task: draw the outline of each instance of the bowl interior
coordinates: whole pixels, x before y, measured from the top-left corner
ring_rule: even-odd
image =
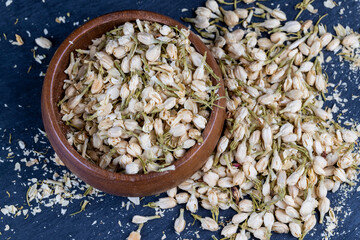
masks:
[[[180,28],[186,27],[171,18],[159,14],[145,11],[134,10],[111,13],[92,20],[75,30],[59,47],[50,63],[45,79],[42,96],[42,112],[45,129],[49,137],[50,142],[59,156],[70,170],[86,182],[99,189],[112,194],[126,196],[144,196],[162,192],[181,183],[198,170],[205,162],[215,147],[221,133],[225,116],[225,99],[223,98],[217,101],[215,106],[211,112],[210,118],[207,125],[202,134],[204,141],[201,145],[196,145],[187,151],[183,157],[174,162],[175,167],[175,171],[159,172],[153,172],[146,174],[129,175],[120,173],[115,173],[102,169],[84,158],[69,144],[66,138],[66,133],[70,130],[61,119],[62,116],[57,105],[64,95],[63,82],[67,77],[64,71],[67,67],[69,62],[70,53],[78,49],[86,49],[91,44],[91,40],[99,37],[106,32],[126,22],[132,22],[138,19],[161,23]],[[212,68],[216,75],[221,76],[221,72],[215,60],[200,39],[191,32],[189,38],[196,50],[202,54],[207,50],[207,62]],[[224,86],[221,78],[220,82],[221,86],[218,92],[219,96],[224,96]],[[212,78],[213,84],[218,84],[217,80]]]

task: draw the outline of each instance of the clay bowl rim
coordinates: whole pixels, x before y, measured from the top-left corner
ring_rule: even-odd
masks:
[[[206,50],[207,54],[207,62],[211,67],[216,75],[220,77],[220,88],[218,93],[222,98],[214,103],[220,107],[214,106],[206,127],[203,131],[202,135],[204,139],[202,144],[194,146],[186,151],[185,155],[179,159],[174,161],[175,170],[160,172],[152,172],[145,174],[136,174],[132,175],[112,172],[101,168],[88,160],[82,157],[68,141],[63,130],[59,127],[63,124],[59,118],[59,109],[56,105],[55,96],[63,96],[63,90],[60,95],[54,88],[57,75],[64,71],[60,66],[62,61],[69,62],[68,58],[64,60],[64,57],[78,47],[74,47],[82,42],[77,42],[88,33],[106,24],[113,24],[113,28],[127,21],[133,22],[137,19],[169,25],[187,29],[184,25],[171,18],[164,15],[153,12],[141,10],[126,10],[109,13],[93,19],[89,21],[72,32],[61,44],[53,56],[48,68],[43,85],[42,93],[41,106],[42,116],[45,129],[51,144],[65,164],[73,173],[91,185],[105,192],[116,195],[127,196],[143,196],[150,195],[162,192],[181,183],[201,168],[214,149],[220,137],[225,118],[225,105],[226,107],[224,84],[219,66],[211,53],[199,38],[191,31],[189,38],[196,50],[203,55]],[[200,160],[201,164],[196,164],[196,169],[192,169],[191,174],[187,172],[178,176],[181,180],[173,178],[170,184],[163,183],[151,190],[147,190],[137,193],[136,190],[129,189],[123,192],[107,187],[103,188],[104,184],[93,182],[91,175],[97,179],[101,179],[115,183],[132,184],[138,182],[160,180],[164,180],[167,175],[173,175],[177,171],[181,171],[188,163]],[[208,154],[204,159],[195,159],[196,155],[202,150],[207,150]],[[91,38],[93,39],[110,30],[106,30],[99,35]],[[89,176],[83,175],[85,170]],[[166,189],[163,185],[169,185]],[[213,83],[217,80],[212,78]]]

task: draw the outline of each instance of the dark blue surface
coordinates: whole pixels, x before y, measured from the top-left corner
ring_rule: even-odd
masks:
[[[127,9],[144,9],[164,14],[179,20],[182,16],[191,17],[193,8],[203,5],[205,1],[201,0],[171,1],[160,0],[144,1],[93,0],[61,1],[48,0],[44,3],[39,0],[14,0],[10,7],[5,7],[6,0],[0,1],[0,100],[0,207],[12,204],[26,207],[26,195],[28,179],[34,177],[41,180],[51,177],[54,172],[60,172],[66,168],[57,167],[51,162],[47,164],[40,160],[37,170],[22,163],[20,173],[14,172],[14,164],[23,157],[22,150],[18,149],[17,141],[21,138],[26,144],[28,149],[43,151],[50,147],[48,143],[34,143],[33,136],[39,132],[38,128],[43,129],[41,118],[40,103],[41,90],[43,79],[39,74],[46,71],[46,67],[56,49],[65,38],[75,29],[74,22],[82,23],[87,20],[110,12]],[[127,202],[126,198],[105,195],[91,200],[85,211],[72,217],[68,214],[78,211],[81,200],[72,200],[67,209],[66,215],[61,214],[61,207],[56,206],[52,208],[41,207],[42,212],[34,216],[30,215],[26,220],[23,215],[15,218],[4,216],[0,213],[0,239],[83,239],[125,239],[129,233],[138,227],[130,222],[133,215],[154,215],[154,210],[140,206],[132,207],[127,211],[121,207],[122,202]],[[184,213],[188,224],[185,231],[180,236],[174,233],[173,222],[179,213],[179,206],[174,209],[166,211],[162,219],[153,220],[144,226],[141,239],[160,239],[165,234],[168,239],[196,239],[196,231],[201,239],[210,239],[213,234],[220,239],[220,234],[200,230],[198,221],[191,227],[193,220],[189,213]],[[353,211],[347,218],[339,217],[340,225],[332,239],[359,239],[360,209],[359,192],[354,189],[344,201],[342,193],[330,194],[332,206],[343,205],[343,213]],[[349,99],[345,106],[350,109],[345,115],[356,120],[360,119],[359,108],[359,99],[352,100],[351,95],[360,95],[358,85],[360,76],[359,72],[349,72],[347,63],[339,66],[335,55],[331,64],[327,64],[327,71],[330,77],[330,81],[336,84],[341,80],[347,83],[347,87],[342,85],[337,89],[342,91],[342,98]],[[315,20],[321,14],[330,13],[323,21],[327,24],[341,23],[350,26],[359,31],[359,20],[360,10],[358,1],[348,0],[332,10],[323,8],[323,0],[314,2],[314,7],[319,8],[319,14],[312,16]],[[35,45],[34,38],[44,35],[44,27],[50,32],[47,36],[55,45],[49,50],[39,49],[36,54],[46,54],[46,58],[40,66],[33,58],[31,50]],[[22,36],[25,43],[23,46],[14,46],[4,39],[3,32],[13,41],[16,33]],[[305,239],[321,239],[325,227],[317,225],[315,230]],[[294,17],[293,5],[285,6],[284,3],[294,1],[279,1],[283,10],[290,11]],[[66,17],[66,23],[55,23],[55,17],[64,16],[69,12],[71,17]],[[18,156],[7,159],[9,145]],[[157,197],[147,197],[141,201],[142,205],[157,199]],[[293,238],[289,235],[273,235],[274,239],[282,239]],[[222,216],[230,216],[234,213],[231,211],[221,212]],[[210,216],[209,212],[200,210],[199,215]],[[45,171],[40,168],[45,164],[49,170],[44,176]],[[341,8],[345,8],[345,14],[338,15]],[[11,230],[3,231],[6,224],[10,226]],[[10,132],[12,136],[12,144],[8,142]],[[186,8],[190,11],[182,13],[181,8]],[[50,148],[48,156],[54,154]],[[118,226],[119,219],[124,227]],[[32,33],[30,38],[26,31]],[[29,66],[32,70],[27,73]],[[310,16],[307,12],[303,16]],[[18,24],[14,24],[18,17]],[[6,191],[10,193],[9,198]]]

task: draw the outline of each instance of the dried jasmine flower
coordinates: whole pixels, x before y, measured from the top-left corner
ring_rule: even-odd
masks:
[[[35,40],[36,44],[42,48],[46,49],[50,49],[52,45],[51,41],[46,38],[42,37],[37,38]]]
[[[187,149],[202,142],[201,134],[209,119],[209,114],[218,98],[217,93],[219,86],[212,86],[211,76],[218,79],[206,62],[206,53],[204,57],[195,50],[188,38],[189,30],[138,20],[136,24],[128,22],[108,32],[99,38],[94,40],[87,50],[77,49],[70,57],[70,63],[65,72],[69,77],[64,82],[65,96],[58,104],[63,115],[62,120],[72,128],[67,137],[73,139],[72,144],[83,156],[101,167],[110,171],[132,174],[174,170],[173,162],[182,157]],[[51,46],[51,42],[39,37],[36,42],[45,48]],[[202,16],[207,16],[209,10],[201,9],[197,12]],[[208,17],[215,17],[213,13]]]
[[[342,182],[353,186],[352,180],[360,161],[359,149],[353,150],[360,134],[353,129],[344,129],[333,120],[332,109],[325,108],[321,97],[327,92],[328,77],[322,68],[324,61],[322,51],[341,51],[340,56],[344,59],[356,63],[356,52],[359,47],[359,34],[340,25],[335,27],[337,37],[328,32],[326,26],[319,24],[322,17],[315,23],[311,20],[303,21],[287,21],[286,13],[278,9],[272,9],[262,4],[257,3],[258,8],[252,9],[238,8],[237,1],[210,1],[195,11],[196,18],[186,20],[195,24],[203,16],[205,24],[195,28],[202,36],[211,39],[204,41],[214,55],[222,71],[227,92],[227,109],[225,128],[216,148],[202,169],[178,186],[178,191],[174,190],[167,200],[160,200],[173,204],[186,204],[186,209],[190,211],[195,220],[199,220],[203,229],[214,231],[222,229],[221,234],[228,239],[250,239],[250,234],[259,239],[269,239],[273,230],[277,233],[291,233],[295,238],[303,239],[316,224],[315,210],[319,212],[321,224],[327,214],[335,220],[327,192],[337,190]],[[218,223],[219,211],[233,208],[237,212],[227,224]],[[191,58],[198,69],[193,75],[194,79],[202,75],[201,58],[198,54],[191,54]],[[194,116],[196,128],[201,129],[205,124],[201,110],[197,110]],[[311,5],[312,1],[306,0],[296,5],[296,9],[304,10],[315,11]],[[201,217],[195,214],[200,206],[210,211],[212,217]],[[252,18],[260,16],[256,14],[265,14],[266,18],[261,22],[251,23]],[[195,80],[192,87],[198,90],[207,88]],[[224,10],[219,4],[234,5],[234,10]],[[184,131],[182,125],[177,125],[173,131],[177,133]],[[246,29],[231,29],[240,24],[239,19],[243,19],[242,26]],[[188,102],[185,109],[193,110],[193,103]],[[224,22],[229,28],[217,24],[218,20]],[[181,219],[176,221],[176,226],[180,226]],[[217,33],[211,36],[203,33]],[[160,206],[159,202],[150,206]]]

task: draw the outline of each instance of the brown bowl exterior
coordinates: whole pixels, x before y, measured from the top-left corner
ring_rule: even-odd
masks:
[[[60,158],[69,169],[76,175],[90,185],[98,189],[111,194],[122,196],[147,196],[163,192],[178,185],[187,179],[203,166],[207,159],[215,148],[221,134],[225,118],[225,108],[226,102],[224,97],[215,103],[220,107],[214,107],[212,111],[207,125],[203,132],[203,143],[195,146],[187,151],[183,157],[174,162],[175,170],[163,172],[153,172],[146,174],[129,175],[120,173],[115,173],[102,169],[84,158],[69,144],[66,138],[66,134],[69,129],[61,120],[61,114],[57,105],[64,93],[63,87],[63,82],[66,78],[64,71],[68,65],[70,53],[79,48],[85,49],[91,44],[91,40],[98,37],[117,26],[129,21],[134,21],[138,19],[161,23],[180,28],[186,28],[185,26],[174,20],[166,16],[152,12],[136,10],[123,11],[116,12],[101,16],[88,22],[71,33],[56,51],[49,65],[43,86],[41,104],[42,116],[45,129],[51,144]],[[191,32],[189,38],[197,51],[203,54],[207,51],[207,62],[212,68],[216,75],[221,76],[221,72],[214,58],[207,48],[197,36]],[[223,81],[220,77],[220,88],[218,94],[223,97],[225,94]],[[213,84],[219,84],[216,80],[212,78]]]

